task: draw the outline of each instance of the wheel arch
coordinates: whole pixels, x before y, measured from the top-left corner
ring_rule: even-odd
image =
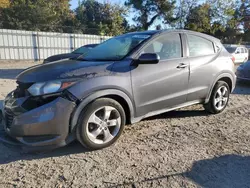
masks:
[[[235,78],[229,73],[224,73],[220,75],[215,79],[215,80],[211,86],[210,89],[209,94],[208,94],[206,99],[205,102],[206,103],[208,102],[212,93],[213,89],[215,85],[218,81],[224,81],[229,85],[230,91],[231,93],[234,89],[235,85]]]
[[[134,106],[132,101],[128,95],[121,91],[116,89],[108,89],[104,90],[98,91],[94,93],[83,99],[79,105],[78,105],[73,114],[70,123],[70,127],[71,131],[74,129],[77,124],[78,120],[79,117],[83,109],[90,103],[95,100],[99,98],[110,98],[117,101],[117,102],[121,104],[121,105],[124,109],[126,116],[126,123],[130,123],[133,122],[134,114]]]

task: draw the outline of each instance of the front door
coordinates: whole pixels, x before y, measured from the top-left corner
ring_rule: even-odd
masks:
[[[147,53],[155,53],[160,56],[160,60],[158,64],[143,64],[143,62],[137,66],[132,68],[131,74],[132,78],[132,83],[134,98],[137,107],[136,112],[136,116],[142,116],[148,113],[162,110],[176,106],[186,102],[187,92],[188,88],[189,68],[189,64],[187,59],[183,57],[183,53],[182,46],[181,37],[179,33],[163,34],[150,42],[141,50],[140,54]]]

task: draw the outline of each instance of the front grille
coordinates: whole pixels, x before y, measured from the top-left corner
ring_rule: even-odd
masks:
[[[13,94],[14,94],[15,99],[16,98],[19,98],[27,96],[29,96],[28,89],[32,84],[33,83],[26,83],[18,82],[17,80],[17,85],[18,85],[16,89]]]
[[[5,120],[6,126],[7,128],[11,128],[13,122],[14,116],[14,115],[11,111],[7,110],[5,110]]]

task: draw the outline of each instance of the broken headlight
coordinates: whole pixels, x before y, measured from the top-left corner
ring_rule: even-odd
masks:
[[[45,82],[37,83],[33,84],[28,90],[31,95],[36,96],[48,94],[55,93],[61,91],[74,84],[76,82],[71,82],[53,81],[48,81],[50,82]]]

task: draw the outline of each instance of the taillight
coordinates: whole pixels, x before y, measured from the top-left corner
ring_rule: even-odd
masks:
[[[233,62],[234,64],[235,60],[235,57],[233,56],[232,55],[231,59]]]

